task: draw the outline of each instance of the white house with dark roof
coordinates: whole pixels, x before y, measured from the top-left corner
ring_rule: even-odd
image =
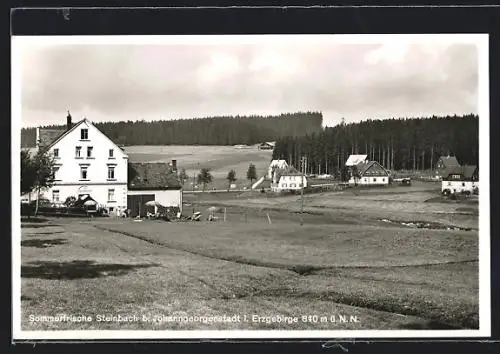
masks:
[[[275,192],[295,190],[300,190],[307,187],[307,178],[294,168],[288,166],[284,168],[278,168],[273,170],[273,174],[271,186],[271,190]]]
[[[54,181],[53,186],[42,191],[41,197],[54,202],[64,202],[67,198],[72,196],[77,198],[82,195],[90,195],[99,205],[108,209],[111,214],[120,215],[127,207],[127,170],[128,158],[127,154],[88,120],[84,119],[74,124],[70,121],[72,116],[68,113],[66,130],[37,128],[37,149],[46,149],[54,157],[55,163]]]
[[[475,189],[479,187],[479,171],[477,166],[473,165],[463,165],[461,166],[453,166],[446,169],[442,171],[442,186],[441,190],[445,193],[473,193]]]
[[[375,161],[364,161],[351,167],[352,169],[352,174],[349,180],[349,185],[362,185],[367,186],[384,185],[388,185],[389,181],[389,172],[379,163]]]

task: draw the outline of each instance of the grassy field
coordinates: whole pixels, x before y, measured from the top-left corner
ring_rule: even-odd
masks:
[[[186,190],[190,188],[193,176],[198,173],[201,168],[210,168],[215,181],[210,184],[209,188],[226,189],[228,184],[225,178],[231,169],[235,170],[237,179],[236,183],[238,187],[248,186],[250,182],[246,180],[246,173],[250,164],[255,164],[258,178],[265,174],[272,158],[272,151],[268,150],[258,150],[256,146],[251,147],[248,149],[238,149],[231,146],[130,146],[124,148],[131,162],[171,162],[172,159],[176,159],[179,169],[185,168],[190,180],[185,184]]]
[[[22,224],[22,325],[24,330],[43,329],[353,329],[415,329],[478,328],[478,244],[477,215],[458,212],[461,204],[426,202],[435,196],[433,184],[423,184],[409,187],[347,191],[308,195],[305,204],[304,225],[300,227],[298,213],[299,201],[297,196],[273,198],[257,193],[209,193],[185,196],[190,206],[184,208],[204,211],[210,204],[226,207],[226,222],[183,222],[137,221],[108,218],[86,220],[53,219],[45,223]],[[442,223],[476,225],[469,231],[422,229],[409,228],[397,223],[384,223],[381,218],[396,220],[431,220]],[[95,320],[82,323],[30,321],[30,316],[54,315],[58,313],[91,315]],[[218,323],[167,321],[163,316],[240,316],[240,322]],[[136,315],[147,320],[127,322],[100,322],[95,319],[100,315]],[[301,321],[303,316],[326,316],[327,322]],[[272,322],[270,316],[278,316],[283,320],[297,317],[298,323]],[[343,315],[350,319],[340,324]]]

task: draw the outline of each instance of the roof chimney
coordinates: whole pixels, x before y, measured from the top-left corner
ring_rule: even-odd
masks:
[[[177,173],[177,160],[173,159],[171,163],[172,169],[173,172],[176,173]]]
[[[68,110],[67,121],[67,130],[70,130],[72,127],[72,118],[69,111]]]

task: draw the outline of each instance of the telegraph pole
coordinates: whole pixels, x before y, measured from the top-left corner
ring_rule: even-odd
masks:
[[[302,155],[301,160],[301,203],[300,222],[301,227],[303,224],[303,217],[304,199],[304,158]]]

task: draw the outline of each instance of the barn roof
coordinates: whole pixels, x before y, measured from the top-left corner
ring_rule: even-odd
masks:
[[[471,179],[476,175],[477,177],[478,171],[477,166],[473,165],[464,165],[460,166],[456,166],[445,169],[443,176],[445,178],[449,177],[449,175],[454,174],[462,175],[465,179]]]
[[[167,163],[160,162],[158,163],[129,163],[128,168],[129,190],[150,190],[154,189],[158,190],[177,189],[181,189],[181,185],[177,176],[173,171],[171,166]]]
[[[367,156],[368,155],[350,155],[345,164],[345,166],[352,166],[357,165],[360,163],[361,163],[366,160]]]
[[[445,168],[449,168],[456,167],[460,166],[460,164],[456,158],[455,156],[442,156],[437,160],[439,161],[440,159],[445,167]]]

